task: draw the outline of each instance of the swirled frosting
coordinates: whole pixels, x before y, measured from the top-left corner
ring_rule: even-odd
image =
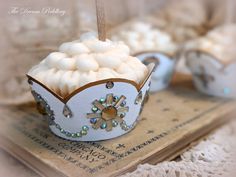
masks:
[[[81,36],[79,40],[64,43],[59,47],[59,51],[50,53],[48,56],[37,65],[32,68],[27,74],[36,79],[44,84],[48,87],[62,96],[66,96],[78,88],[92,82],[105,79],[114,78],[123,78],[128,79],[134,81],[138,84],[143,81],[148,71],[146,66],[140,62],[137,58],[130,56],[130,50],[128,46],[121,42],[113,42],[109,40],[103,41],[98,40],[96,36],[92,33],[86,33]]]
[[[150,23],[141,21],[132,21],[126,25],[125,24],[123,29],[122,27],[118,32],[114,30],[114,34],[111,34],[111,39],[114,41],[123,41],[130,47],[132,55],[133,54],[134,54],[145,51],[157,51],[166,53],[171,55],[175,53],[177,49],[177,47],[169,34],[165,32],[153,27]]]

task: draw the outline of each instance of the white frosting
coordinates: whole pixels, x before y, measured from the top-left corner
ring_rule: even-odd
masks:
[[[114,33],[111,38],[114,41],[123,41],[130,47],[132,55],[133,54],[134,54],[145,51],[157,51],[164,52],[168,54],[172,54],[176,52],[177,48],[173,41],[172,42],[171,36],[166,33],[165,32],[151,26],[151,24],[144,22],[138,21],[134,21],[127,24],[128,25],[123,28],[122,27],[120,31],[114,31]]]
[[[201,38],[188,43],[186,46],[187,49],[195,49],[202,50],[214,55],[215,56],[223,62],[229,62],[233,60],[236,60],[236,52],[235,48],[236,44],[236,25],[225,25],[227,26],[222,26],[215,29],[207,33],[207,35]]]
[[[51,89],[64,96],[72,92],[76,89],[86,84],[99,80],[111,78],[124,78],[129,79],[137,83],[141,83],[145,77],[147,73],[147,67],[136,58],[129,55],[129,48],[124,43],[120,42],[113,42],[109,40],[103,41],[99,41],[96,36],[91,33],[86,33],[80,37],[80,40],[64,43],[59,47],[59,52],[53,52],[47,56],[44,60],[30,70],[28,74],[41,82]]]

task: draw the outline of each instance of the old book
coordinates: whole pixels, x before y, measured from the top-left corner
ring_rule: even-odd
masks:
[[[1,111],[0,144],[3,148],[40,174],[44,176],[76,176],[80,177],[91,176],[116,176],[134,170],[138,164],[147,162],[153,164],[167,159],[171,159],[177,156],[181,150],[189,146],[191,142],[204,135],[227,120],[232,117],[235,104],[232,100],[228,100],[205,96],[197,92],[191,87],[185,87],[190,84],[183,79],[178,82],[170,89],[151,95],[144,109],[139,123],[133,131],[123,136],[111,140],[96,142],[70,142],[57,137],[50,132],[47,126],[47,122],[37,113],[35,108],[31,105],[26,105],[18,107],[1,107]],[[188,83],[183,87],[183,82]]]

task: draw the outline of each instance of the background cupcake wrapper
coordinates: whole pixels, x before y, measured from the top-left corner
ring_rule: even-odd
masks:
[[[186,56],[187,56],[187,64],[191,71],[193,76],[193,80],[196,87],[199,91],[204,93],[210,95],[228,98],[236,98],[236,77],[235,79],[236,73],[236,62],[233,62],[229,64],[225,65],[218,60],[213,56],[205,52],[199,51],[189,51]]]
[[[168,87],[174,72],[176,63],[176,60],[170,56],[167,55],[163,53],[157,52],[142,52],[144,53],[137,54],[136,57],[140,59],[143,63],[147,65],[152,62],[154,62],[156,66],[155,65],[156,68],[152,76],[151,81],[152,85],[151,83],[150,91],[153,92],[159,91],[164,89]]]

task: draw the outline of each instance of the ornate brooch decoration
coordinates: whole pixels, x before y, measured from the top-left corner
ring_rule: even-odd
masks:
[[[119,123],[121,127],[121,128],[125,130],[129,130],[123,125],[126,125],[124,120],[122,119],[126,116],[126,112],[128,112],[130,108],[126,106],[126,100],[125,102],[126,97],[122,95],[123,96],[117,97],[119,96],[113,96],[113,94],[109,94],[105,96],[107,97],[105,98],[99,98],[101,99],[93,101],[92,113],[87,113],[87,118],[90,119],[90,123],[91,123],[93,128],[95,129],[102,128],[100,129],[105,129],[107,131],[111,131],[113,127],[117,127]]]

